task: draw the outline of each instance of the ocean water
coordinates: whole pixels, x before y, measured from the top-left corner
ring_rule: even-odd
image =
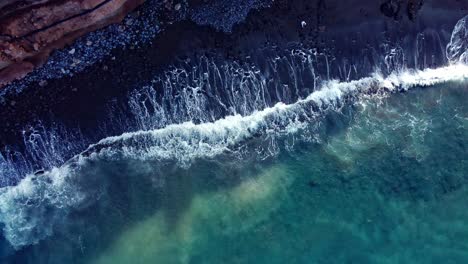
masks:
[[[115,106],[93,136],[103,139],[95,140],[79,132],[45,127],[23,131],[23,149],[6,148],[0,155],[0,263],[64,264],[179,263],[468,263],[468,257],[468,119],[468,65],[464,64],[465,36],[465,17],[456,26],[447,50],[450,61],[428,67],[412,67],[406,60],[403,50],[391,49],[377,56],[385,62],[372,64],[353,61],[335,68],[336,57],[301,47],[283,50],[269,49],[246,61],[220,60],[205,55],[193,60],[186,59],[155,75],[154,79],[124,96],[127,105]]]
[[[244,116],[238,115],[203,124],[184,123],[153,130],[140,131],[104,139],[61,166],[25,178],[18,185],[0,189],[0,220],[3,230],[0,240],[0,258],[3,263],[309,263],[462,263],[468,262],[468,210],[468,87],[466,66],[457,65],[446,68],[407,73],[386,77],[375,76],[345,83],[332,82],[292,104],[279,104]]]

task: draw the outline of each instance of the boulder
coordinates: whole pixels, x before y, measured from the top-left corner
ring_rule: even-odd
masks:
[[[452,63],[458,63],[460,62],[468,64],[468,14],[458,22],[455,27],[452,34],[450,42],[447,46],[446,52],[448,60]]]

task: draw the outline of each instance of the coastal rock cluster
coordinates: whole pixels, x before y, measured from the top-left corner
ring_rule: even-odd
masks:
[[[403,17],[402,12],[404,10],[406,10],[406,15],[409,20],[413,21],[417,18],[417,14],[424,4],[424,0],[388,0],[381,4],[380,8],[382,13],[386,16],[399,20]]]
[[[38,1],[28,0],[7,0],[0,3],[0,87],[12,81],[23,77],[37,66],[43,64],[53,49],[60,48],[86,33],[119,21],[128,13],[145,0],[42,0]]]
[[[251,9],[256,9],[265,7],[273,3],[273,0],[252,0],[230,1],[213,1],[193,0],[189,2],[192,6],[190,14],[190,19],[200,25],[208,25],[225,32],[230,32],[237,23],[244,20]]]
[[[468,64],[468,15],[467,15],[457,23],[454,30],[452,34],[451,40],[447,47],[447,57],[450,62],[455,63],[461,62]]]
[[[36,74],[32,80],[39,83],[51,78],[56,75],[79,71],[93,64],[114,48],[128,45],[132,46],[150,39],[166,25],[182,20],[187,19],[201,25],[208,25],[220,31],[229,32],[234,25],[245,19],[249,11],[267,6],[273,2],[272,0],[241,0],[237,1],[213,0],[207,1],[201,0],[51,0],[5,0],[0,5],[0,88],[24,77],[34,70]],[[90,32],[94,32],[86,35],[85,45],[78,45],[76,50],[72,44],[66,51],[66,58],[61,54],[51,54],[53,50],[59,49],[72,42],[79,37]],[[123,21],[124,16],[141,4],[143,4],[139,10],[132,13]],[[81,57],[79,62],[69,63],[70,58]],[[106,26],[118,22],[123,23],[114,27]],[[86,51],[92,49],[93,56]],[[35,71],[42,68],[48,68],[39,72]],[[46,63],[43,67],[38,67]]]

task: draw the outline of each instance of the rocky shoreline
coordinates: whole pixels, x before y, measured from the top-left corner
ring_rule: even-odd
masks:
[[[121,21],[125,15],[141,4],[145,0],[62,0],[56,1],[46,0],[38,2],[30,1],[10,0],[9,4],[4,2],[0,15],[0,87],[16,79],[22,78],[36,67],[41,65],[45,62],[52,51],[63,47],[84,34],[117,22]]]
[[[167,0],[162,1],[148,0],[46,0],[39,2],[29,2],[25,0],[11,0],[0,7],[0,88],[22,78],[46,62],[52,51],[63,48],[85,34],[118,22],[117,30],[107,28],[96,33],[102,38],[84,42],[88,46],[92,46],[87,50],[100,50],[104,46],[108,47],[107,55],[115,47],[128,45],[133,46],[139,42],[139,37],[127,37],[131,35],[141,35],[147,40],[153,38],[155,34],[168,25],[184,19],[189,19],[201,25],[209,25],[221,31],[227,32],[231,30],[233,26],[243,20],[250,10],[267,6],[273,1],[269,0],[242,0],[235,4],[229,1]],[[79,49],[69,48],[68,53],[73,56],[82,58],[84,54],[74,53]],[[122,23],[123,17],[142,4],[139,10],[131,14]],[[61,71],[66,74],[75,69],[55,69],[50,71]],[[75,59],[73,68],[81,68],[76,65],[83,62]],[[57,75],[61,72],[50,74]],[[105,32],[114,31],[110,34]]]
[[[254,58],[263,48],[287,49],[291,43],[304,45],[333,55],[333,77],[339,77],[339,72],[352,56],[358,59],[374,60],[370,55],[380,52],[390,52],[393,47],[378,44],[385,43],[405,43],[412,47],[419,41],[420,46],[414,47],[427,57],[408,57],[416,67],[425,67],[446,62],[445,51],[440,51],[440,43],[447,44],[455,24],[467,10],[455,0],[448,0],[454,8],[447,10],[437,5],[438,1],[429,2],[421,10],[415,23],[407,17],[397,21],[382,14],[379,8],[381,3],[373,1],[364,9],[352,2],[326,1],[321,0],[312,2],[279,0],[275,1],[270,8],[261,8],[261,1],[242,0],[249,12],[238,13],[236,17],[210,17],[224,10],[231,15],[237,7],[225,1],[184,1],[176,11],[174,1],[169,9],[165,4],[156,6],[159,1],[148,0],[121,23],[96,31],[76,40],[73,44],[53,53],[44,66],[37,68],[22,80],[16,81],[0,90],[0,148],[22,145],[24,132],[41,122],[46,129],[57,123],[73,131],[81,131],[92,143],[106,136],[119,134],[124,131],[101,130],[108,120],[110,102],[117,106],[126,100],[128,92],[150,83],[153,78],[182,58],[191,58],[195,56],[215,54],[222,60],[242,61]],[[372,70],[378,61],[376,57],[372,64],[361,65]],[[382,50],[369,51],[370,47],[382,48]],[[77,58],[81,59],[82,63],[74,64]],[[343,9],[349,10],[346,15],[342,14]],[[382,32],[385,34],[373,34],[369,32]],[[438,19],[434,19],[434,14],[439,14]],[[205,11],[212,8],[211,12]]]

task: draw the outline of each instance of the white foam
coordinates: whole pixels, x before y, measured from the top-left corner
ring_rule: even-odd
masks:
[[[37,242],[52,234],[54,226],[59,223],[70,209],[80,205],[86,198],[67,182],[70,177],[78,176],[78,168],[88,159],[118,159],[122,158],[164,160],[176,160],[180,166],[188,166],[195,158],[209,158],[225,153],[236,151],[236,147],[243,142],[259,135],[268,138],[295,132],[314,121],[320,112],[340,107],[347,98],[384,91],[395,92],[418,86],[428,86],[451,81],[468,81],[468,65],[458,64],[440,68],[421,71],[407,71],[392,75],[387,78],[377,75],[352,82],[328,82],[319,90],[311,94],[306,98],[289,105],[280,103],[247,116],[234,115],[209,123],[195,124],[191,122],[171,125],[161,129],[134,132],[106,138],[91,146],[85,151],[61,167],[53,169],[40,176],[28,175],[16,186],[0,188],[0,220],[4,225],[4,235],[13,246],[18,247]],[[45,207],[49,208],[47,213]]]
[[[71,176],[69,166],[66,165],[59,168],[55,168],[42,175],[36,176],[30,175],[21,180],[17,186],[0,189],[0,222],[4,224],[4,235],[13,246],[17,248],[26,245],[36,243],[52,234],[56,223],[61,221],[66,216],[66,212],[75,205],[79,204],[86,197],[80,191],[75,189],[69,184],[68,179]]]
[[[311,107],[315,107],[316,111],[320,111],[340,106],[342,98],[349,96],[358,96],[362,94],[375,93],[383,88],[393,92],[405,90],[418,86],[424,87],[451,81],[463,81],[468,79],[468,65],[458,64],[436,69],[429,69],[422,71],[407,71],[391,75],[385,79],[379,75],[355,81],[347,82],[330,81],[319,90],[311,94],[306,98],[289,105],[279,103],[272,107],[259,111],[247,116],[234,115],[209,123],[195,124],[191,122],[170,125],[161,129],[134,132],[104,139],[89,148],[85,153],[92,153],[92,157],[111,157],[118,153],[128,158],[145,159],[169,159],[179,161],[181,165],[186,165],[195,158],[212,157],[233,149],[238,143],[248,139],[255,135],[262,134],[282,134],[297,131],[296,126],[301,127],[311,121]]]

